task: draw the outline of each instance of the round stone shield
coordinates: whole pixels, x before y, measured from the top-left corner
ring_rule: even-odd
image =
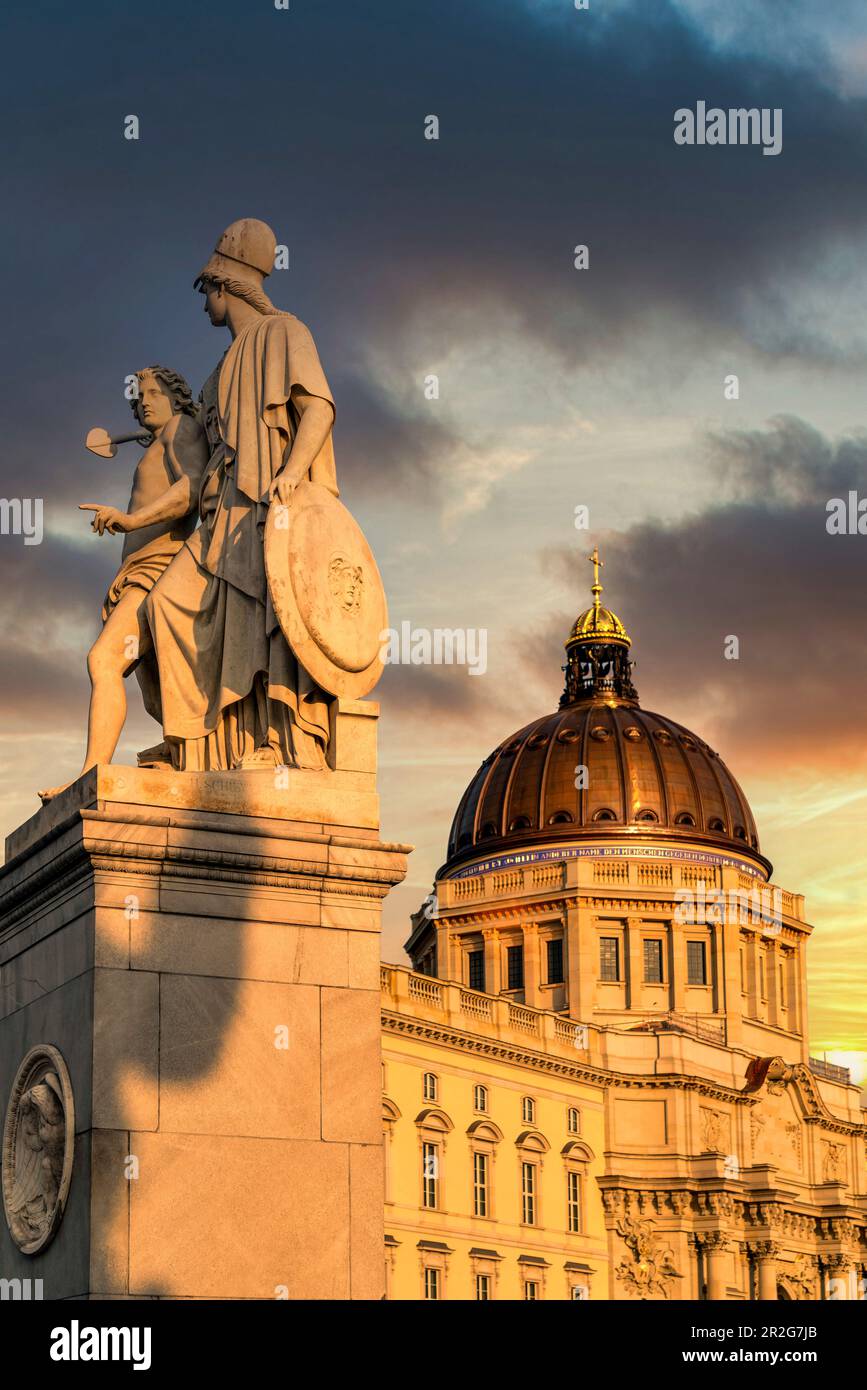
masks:
[[[382,672],[381,650],[388,621],[385,593],[374,557],[361,529],[345,506],[325,487],[306,480],[297,486],[287,507],[275,502],[269,507],[264,540],[265,565],[272,603],[283,633],[300,663],[325,692],[348,699],[361,698],[373,688]]]
[[[7,1105],[2,1146],[2,1188],[5,1217],[13,1241],[24,1254],[35,1255],[53,1239],[64,1213],[70,1185],[74,1152],[75,1124],[73,1094],[68,1070],[60,1052],[48,1043],[31,1048],[18,1068]]]

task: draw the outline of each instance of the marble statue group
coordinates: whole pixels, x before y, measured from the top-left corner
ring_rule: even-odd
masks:
[[[195,399],[189,385],[176,371],[156,365],[138,372],[132,406],[140,430],[124,437],[143,443],[127,512],[98,503],[82,503],[99,535],[124,533],[121,564],[102,605],[103,627],[87,658],[92,690],[83,770],[112,761],[126,716],[125,679],[135,670],[146,709],[162,725],[163,741],[139,754],[139,765],[195,772],[280,766],[327,770],[334,701],[366,695],[381,674],[380,636],[388,620],[378,570],[364,536],[339,499],[333,447],[334,402],[310,331],[296,317],[275,307],[262,287],[274,264],[276,238],[270,227],[252,218],[228,226],[195,281],[211,326],[228,331],[232,342]],[[112,455],[115,443],[106,436],[93,451]],[[39,793],[46,802],[65,788],[55,787]]]

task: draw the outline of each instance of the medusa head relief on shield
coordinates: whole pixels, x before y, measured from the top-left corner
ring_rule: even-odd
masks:
[[[329,585],[331,594],[345,612],[352,615],[357,614],[361,606],[363,586],[363,574],[361,566],[354,564],[342,551],[335,551],[329,560]]]

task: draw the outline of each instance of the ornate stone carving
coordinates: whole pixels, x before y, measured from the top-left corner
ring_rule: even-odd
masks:
[[[824,1142],[823,1171],[822,1182],[842,1182],[844,1178],[845,1150],[843,1143]]]
[[[785,1132],[791,1144],[796,1165],[800,1169],[802,1158],[801,1125],[795,1121],[785,1124]]]
[[[729,1126],[727,1117],[720,1112],[709,1108],[701,1108],[699,1113],[702,1125],[702,1140],[704,1152],[724,1153],[729,1151],[728,1136]]]
[[[672,1251],[668,1246],[664,1246],[652,1220],[623,1217],[618,1223],[616,1231],[631,1253],[631,1259],[623,1259],[617,1267],[617,1276],[624,1285],[629,1295],[641,1299],[668,1298],[672,1279],[681,1277],[674,1266]]]
[[[46,1043],[30,1049],[18,1069],[7,1104],[2,1149],[2,1186],[5,1217],[12,1239],[24,1254],[35,1255],[51,1241],[63,1217],[71,1179],[75,1130],[73,1093],[68,1071],[60,1051]]]
[[[697,1247],[702,1247],[706,1252],[721,1251],[727,1249],[730,1237],[723,1231],[704,1231],[695,1233],[689,1240]]]
[[[749,1242],[749,1250],[752,1255],[761,1260],[766,1259],[777,1259],[781,1252],[781,1247],[777,1242],[770,1240],[761,1240]]]
[[[816,1282],[817,1274],[816,1261],[814,1257],[802,1256],[789,1271],[781,1272],[781,1281],[796,1301],[814,1301],[816,1297]]]
[[[839,1252],[825,1254],[819,1257],[826,1270],[830,1273],[844,1273],[848,1270],[850,1263],[850,1258],[845,1253]]]

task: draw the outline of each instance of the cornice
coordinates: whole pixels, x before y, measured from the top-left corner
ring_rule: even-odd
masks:
[[[607,1070],[588,1064],[575,1063],[548,1053],[541,1053],[501,1039],[465,1032],[448,1024],[443,1024],[384,1009],[382,1013],[382,1027],[390,1032],[414,1037],[449,1047],[457,1051],[490,1057],[605,1088],[616,1087],[626,1090],[668,1090],[693,1091],[707,1097],[751,1108],[756,1104],[756,1097],[701,1078],[675,1074],[637,1075]]]
[[[374,862],[345,865],[327,858],[266,854],[227,848],[115,838],[95,838],[86,833],[59,849],[59,854],[26,870],[26,861],[18,860],[0,898],[0,936],[42,907],[65,893],[85,887],[95,874],[112,874],[278,888],[313,893],[333,893],[376,901],[383,899],[391,887],[403,878],[401,869],[377,867],[376,854],[395,852],[395,848],[373,840],[356,841],[342,837],[317,836],[313,843],[353,848],[369,853]]]

